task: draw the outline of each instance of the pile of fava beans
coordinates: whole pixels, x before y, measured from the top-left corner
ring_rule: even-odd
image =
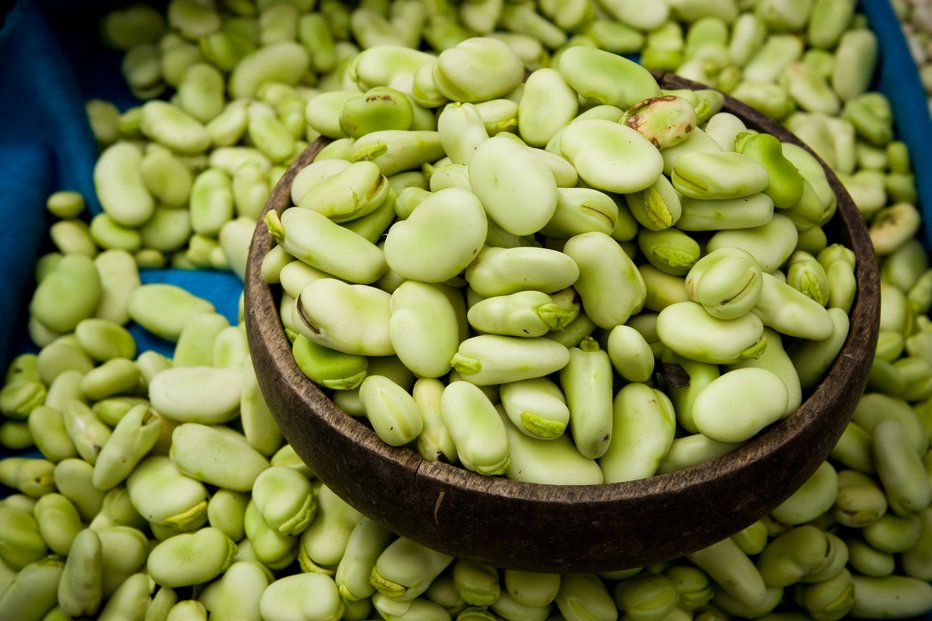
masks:
[[[122,53],[122,74],[139,103],[123,110],[102,99],[85,102],[100,154],[93,171],[96,201],[65,187],[47,197],[49,252],[37,260],[27,331],[35,348],[10,360],[0,392],[0,484],[0,620],[233,621],[655,621],[753,619],[788,621],[924,617],[932,608],[932,268],[922,240],[915,176],[923,173],[896,135],[889,95],[869,89],[881,46],[853,0],[172,0],[160,6],[132,3],[102,16],[95,40]],[[231,271],[242,279],[252,233],[265,226],[279,243],[263,262],[262,278],[282,292],[281,316],[300,368],[348,413],[365,418],[384,441],[485,474],[546,483],[590,484],[653,477],[726,453],[795,409],[841,347],[855,290],[853,255],[822,230],[837,208],[820,163],[805,150],[748,129],[740,118],[722,111],[723,91],[756,108],[800,137],[840,178],[868,226],[881,276],[881,330],[867,387],[843,436],[810,480],[773,512],[731,537],[687,556],[636,569],[594,574],[531,573],[455,558],[396,535],[355,510],[317,479],[282,437],[258,387],[242,321],[180,286],[144,279],[150,269]],[[328,144],[290,187],[294,206],[262,218],[266,198],[292,161],[319,137]],[[661,90],[648,69],[674,72],[710,88]],[[173,344],[171,355],[139,346],[139,330]],[[921,3],[897,2],[898,15],[923,20]],[[674,365],[692,381],[677,387],[659,371]],[[724,416],[726,401],[741,411],[741,423]],[[533,458],[543,445],[552,463]]]

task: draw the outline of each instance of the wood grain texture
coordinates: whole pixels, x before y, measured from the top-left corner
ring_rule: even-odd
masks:
[[[285,437],[321,480],[357,509],[397,533],[458,557],[487,562],[499,567],[549,572],[593,572],[635,567],[684,555],[737,532],[773,509],[803,483],[825,459],[845,427],[864,388],[875,347],[879,314],[879,281],[872,246],[860,214],[833,172],[825,169],[838,198],[838,209],[826,232],[856,252],[858,291],[850,316],[851,326],[846,344],[824,379],[795,413],[728,455],[681,471],[632,482],[592,486],[550,486],[482,476],[448,464],[424,462],[413,449],[386,446],[369,427],[337,408],[297,367],[278,315],[278,295],[260,278],[261,259],[274,243],[263,224],[257,227],[250,252],[245,287],[245,307],[248,338],[261,389]],[[291,205],[290,180],[326,145],[326,140],[312,143],[275,186],[265,209],[280,211]],[[727,96],[724,109],[737,115],[751,128],[770,133],[785,141],[803,144],[772,120]],[[701,88],[696,84],[669,74],[656,73],[663,88]]]

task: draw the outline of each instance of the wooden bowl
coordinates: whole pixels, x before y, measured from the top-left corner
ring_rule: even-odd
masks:
[[[355,508],[398,534],[458,557],[486,562],[498,567],[547,572],[596,572],[635,567],[681,556],[728,537],[771,511],[801,485],[826,458],[848,422],[864,388],[875,348],[879,310],[879,283],[875,257],[863,220],[835,175],[825,168],[838,200],[837,212],[827,229],[832,240],[841,242],[856,252],[858,292],[850,314],[850,332],[846,344],[820,384],[808,396],[796,413],[767,429],[740,448],[724,456],[680,471],[624,483],[582,486],[532,484],[479,475],[454,465],[424,461],[414,449],[387,446],[363,423],[341,410],[297,368],[278,314],[278,295],[260,278],[261,259],[275,243],[263,224],[258,226],[252,241],[245,282],[245,305],[248,339],[262,392],[287,441],[323,482]],[[312,161],[326,141],[312,143],[277,184],[265,208],[280,212],[291,205],[290,186],[295,173]],[[748,127],[773,134],[784,141],[803,144],[774,121],[727,96],[724,109],[742,118]],[[655,73],[663,88],[704,88],[674,75]]]

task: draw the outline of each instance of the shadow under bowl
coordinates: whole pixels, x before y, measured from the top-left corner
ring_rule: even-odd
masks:
[[[278,294],[260,278],[262,258],[276,244],[264,225],[257,226],[249,254],[245,285],[245,308],[248,339],[261,391],[286,440],[324,483],[355,508],[396,533],[443,552],[505,568],[557,573],[601,572],[636,567],[685,555],[728,537],[771,511],[806,481],[828,455],[845,428],[865,386],[875,348],[879,310],[879,284],[876,261],[864,221],[832,170],[824,168],[839,202],[835,216],[825,228],[831,241],[842,243],[855,251],[858,292],[850,312],[850,331],[844,347],[820,383],[808,395],[798,410],[729,454],[679,471],[623,483],[582,486],[532,484],[485,476],[445,463],[424,461],[414,449],[386,445],[369,427],[340,409],[297,366],[279,317]],[[805,145],[773,120],[726,95],[724,109],[740,117],[749,128],[775,135],[782,141]],[[312,160],[327,141],[311,143],[277,183],[263,212],[291,207],[290,186],[295,174]],[[671,74],[654,74],[663,89],[706,88]]]

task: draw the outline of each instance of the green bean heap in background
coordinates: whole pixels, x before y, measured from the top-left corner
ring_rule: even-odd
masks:
[[[0,461],[0,481],[17,491],[0,502],[0,619],[262,619],[617,620],[764,618],[824,620],[916,616],[932,610],[932,511],[930,505],[932,397],[932,272],[927,254],[915,236],[919,225],[909,154],[893,137],[890,104],[881,93],[867,92],[876,44],[852,1],[629,0],[453,3],[421,0],[358,3],[226,0],[213,4],[174,0],[165,14],[140,6],[109,14],[102,27],[108,43],[124,50],[127,82],[146,103],[122,113],[104,101],[89,102],[88,109],[102,151],[95,177],[104,213],[83,224],[83,198],[64,192],[49,197],[48,209],[60,219],[49,232],[57,251],[39,260],[29,333],[41,351],[14,358],[0,395],[0,440],[10,449],[38,448],[42,458],[12,457]],[[839,173],[871,228],[883,280],[880,340],[868,388],[833,454],[801,489],[771,514],[732,537],[686,557],[635,570],[597,575],[529,574],[450,557],[388,532],[344,503],[306,469],[279,434],[258,391],[241,323],[233,326],[204,301],[175,286],[140,284],[139,269],[151,266],[242,270],[248,241],[268,191],[294,156],[321,131],[311,129],[312,110],[356,110],[330,128],[353,137],[332,142],[331,153],[366,139],[350,120],[371,119],[357,83],[360,51],[385,44],[445,51],[475,35],[488,35],[506,44],[530,70],[559,67],[559,55],[573,45],[640,55],[645,66],[679,71],[734,94],[787,124]],[[131,321],[177,345],[171,358],[137,348],[125,326]],[[842,251],[823,267],[817,257],[827,239],[806,242],[831,283],[849,271]],[[380,122],[408,118],[403,105],[378,109]],[[411,106],[408,131],[430,121],[419,106]],[[389,375],[375,357],[368,361],[368,375]],[[819,271],[808,258],[801,263],[808,278]],[[639,337],[629,332],[617,336],[627,344]],[[424,197],[411,190],[409,208]]]

